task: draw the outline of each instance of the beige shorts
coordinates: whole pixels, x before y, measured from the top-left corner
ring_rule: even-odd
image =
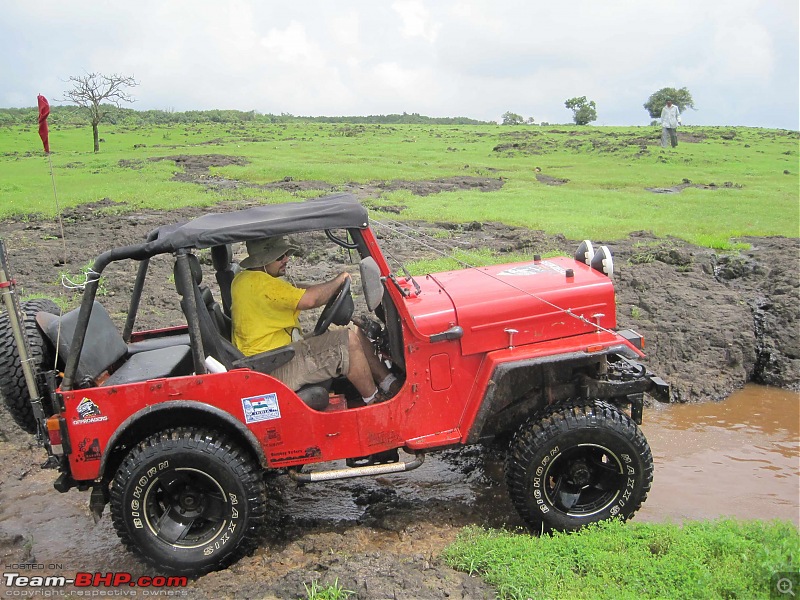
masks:
[[[280,380],[293,390],[297,390],[304,385],[322,382],[335,377],[346,375],[349,369],[349,329],[345,327],[333,327],[321,335],[298,341],[291,344],[295,351],[295,355],[291,361],[269,373]]]

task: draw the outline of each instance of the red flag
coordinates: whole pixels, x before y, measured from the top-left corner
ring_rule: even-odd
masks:
[[[41,138],[45,152],[49,154],[50,151],[49,146],[49,136],[47,118],[49,116],[50,110],[49,104],[46,98],[42,95],[38,95],[38,100],[39,116],[38,120],[39,124],[39,134]]]

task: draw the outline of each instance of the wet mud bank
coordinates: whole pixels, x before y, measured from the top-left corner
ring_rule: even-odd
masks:
[[[494,591],[479,580],[448,568],[439,557],[442,549],[468,524],[513,528],[521,525],[504,491],[501,451],[471,448],[431,455],[421,469],[402,476],[298,486],[282,476],[270,479],[270,528],[259,550],[230,568],[189,582],[188,598],[306,598],[304,583],[337,581],[360,598],[494,598]],[[615,256],[619,327],[635,328],[647,337],[648,366],[673,385],[675,402],[719,401],[751,381],[797,391],[800,387],[800,286],[796,271],[800,241],[786,238],[745,238],[750,250],[722,253],[639,231],[620,241],[592,240],[610,246]],[[67,577],[79,570],[151,574],[122,549],[107,514],[95,525],[88,510],[88,495],[74,491],[60,495],[51,487],[56,473],[38,468],[44,456],[2,411],[0,422],[0,554],[5,564],[63,564]],[[138,242],[157,225],[196,217],[209,209],[184,208],[166,213],[153,211],[125,212],[125,207],[108,200],[64,211],[64,241],[56,219],[0,220],[0,235],[7,243],[14,275],[27,295],[74,297],[59,284],[63,275],[75,282],[89,262],[111,246]],[[437,257],[440,250],[489,248],[498,253],[560,251],[573,254],[577,240],[494,223],[413,223],[396,221],[401,206],[392,211],[370,213],[383,250],[400,262]],[[159,285],[147,287],[137,328],[164,326],[180,321],[170,261],[154,259],[152,268]],[[290,276],[302,281],[319,280],[351,266],[347,254],[319,238],[304,240],[304,254],[292,261]],[[123,322],[134,274],[128,266],[113,264],[106,270],[99,300],[119,324]],[[483,185],[478,181],[414,183],[431,189]],[[368,205],[378,185],[349,187]],[[243,203],[216,205],[214,212],[245,208]],[[661,483],[658,466],[654,486],[669,485],[669,478]],[[705,516],[687,509],[685,518]],[[284,181],[281,186],[299,185],[303,182]]]

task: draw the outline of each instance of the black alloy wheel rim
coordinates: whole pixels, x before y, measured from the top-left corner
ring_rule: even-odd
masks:
[[[229,517],[225,491],[216,479],[206,472],[191,468],[177,468],[164,471],[158,474],[145,490],[143,497],[144,514],[147,527],[157,538],[175,547],[188,548],[196,548],[204,545],[215,539],[227,526]]]
[[[614,502],[622,492],[627,480],[622,462],[616,454],[604,446],[593,444],[581,444],[572,447],[558,454],[547,464],[542,478],[546,498],[555,509],[573,517],[587,517],[601,512]]]

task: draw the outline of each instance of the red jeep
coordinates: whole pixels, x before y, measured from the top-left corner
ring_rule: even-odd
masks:
[[[91,507],[98,516],[109,501],[116,530],[126,547],[154,566],[172,572],[198,574],[227,566],[259,545],[266,512],[265,472],[279,470],[299,483],[402,472],[421,466],[426,452],[470,444],[506,442],[507,488],[520,515],[534,530],[568,530],[611,517],[629,518],[647,497],[653,474],[652,454],[640,428],[644,392],[668,402],[670,388],[639,363],[643,339],[631,330],[617,331],[611,255],[604,246],[596,254],[585,241],[574,256],[437,273],[414,278],[392,272],[369,225],[368,212],[351,196],[343,194],[304,202],[261,206],[236,212],[208,214],[188,222],[157,228],[144,243],[109,250],[94,261],[79,308],[60,317],[52,302],[36,300],[11,309],[0,320],[0,389],[16,421],[37,434],[61,473],[54,485],[60,491],[91,489]],[[236,270],[230,245],[264,237],[317,231],[360,258],[360,282],[368,316],[359,322],[381,357],[403,383],[400,393],[381,404],[347,408],[356,392],[345,379],[292,391],[269,372],[293,357],[289,346],[246,358],[230,342],[230,284]],[[151,256],[173,255],[175,283],[186,323],[163,330],[133,331]],[[121,334],[96,298],[100,277],[110,262],[139,261],[126,323]],[[313,334],[350,322],[354,306],[348,283],[322,311]],[[204,283],[196,252],[209,248],[221,298],[217,301]],[[2,286],[11,287],[4,260]],[[51,371],[56,348],[61,359]]]

